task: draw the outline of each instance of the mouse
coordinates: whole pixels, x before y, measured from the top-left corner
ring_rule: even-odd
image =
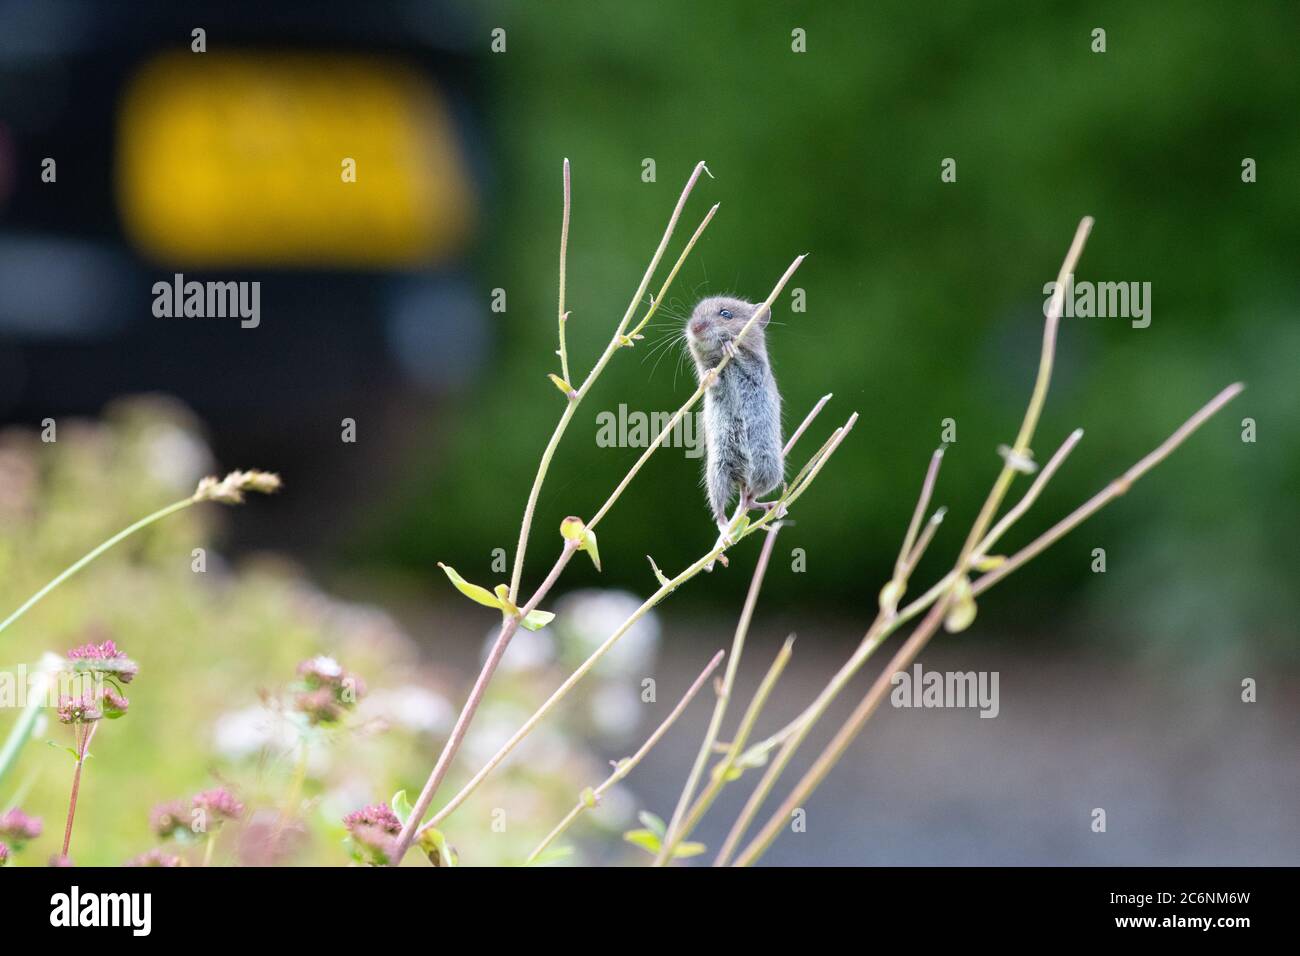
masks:
[[[742,330],[760,308],[747,300],[726,296],[704,297],[693,309],[686,323],[686,341],[700,384],[726,355],[731,359],[704,393],[703,414],[705,449],[704,480],[708,507],[723,534],[731,522],[726,511],[733,497],[738,497],[741,510],[769,509],[777,503],[757,500],[783,483],[785,468],[781,421],[781,398],[768,356],[766,334],[771,314],[768,308],[738,342]]]

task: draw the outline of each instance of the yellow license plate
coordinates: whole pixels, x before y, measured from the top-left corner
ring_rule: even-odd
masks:
[[[237,264],[314,267],[401,267],[435,263],[462,250],[475,217],[469,179],[446,104],[430,81],[414,70],[373,58],[319,54],[173,53],[148,61],[128,86],[119,112],[116,187],[126,233],[143,253],[166,264],[205,266]]]

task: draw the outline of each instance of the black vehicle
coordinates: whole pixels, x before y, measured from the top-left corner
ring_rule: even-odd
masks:
[[[389,433],[413,399],[422,403],[473,374],[487,347],[486,297],[475,290],[466,265],[485,177],[477,146],[475,34],[456,11],[437,3],[227,2],[0,3],[0,423],[35,423],[48,416],[93,414],[118,395],[159,392],[177,396],[199,414],[224,462],[308,463],[328,441],[336,452],[341,420],[352,417],[372,440]],[[159,289],[218,284],[217,309],[163,309]],[[257,322],[226,314],[219,292],[257,290]]]

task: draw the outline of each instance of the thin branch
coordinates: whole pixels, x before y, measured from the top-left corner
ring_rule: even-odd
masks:
[[[509,754],[550,712],[638,620],[681,585],[699,574],[721,554],[745,538],[765,530],[773,524],[782,508],[775,507],[753,522],[730,543],[721,541],[678,575],[665,583],[644,602],[598,647],[591,654],[462,788],[453,798],[416,832],[420,833],[437,825],[462,804],[492,771],[504,761]],[[831,451],[841,442],[856,419],[856,412],[845,425],[835,431],[841,436]],[[815,472],[803,483],[805,489],[814,477]],[[828,452],[819,464],[818,471],[829,457]]]
[[[508,595],[510,600],[516,603],[524,562],[527,543],[540,491],[556,449],[581,400],[585,396],[619,347],[628,323],[641,301],[674,231],[689,195],[706,166],[700,161],[689,178],[680,196],[657,248],[625,313],[609,343],[575,394],[569,401],[543,453],[526,505],[517,546]]]
[[[798,427],[791,435],[784,446],[783,455],[788,456],[799,439],[805,432],[832,397],[834,393],[828,393],[821,397]]]
[[[1134,483],[1167,457],[1206,421],[1242,392],[1245,386],[1241,383],[1236,383],[1223,390],[1192,416],[1159,446],[1069,515],[1005,561],[973,582],[972,591],[974,595],[980,594],[1032,559],[1109,503],[1127,492]]]
[[[793,811],[807,799],[842,755],[888,692],[893,674],[906,669],[937,630],[944,617],[952,592],[946,592],[881,673],[853,713],[760,832],[736,861],[737,866],[747,865],[757,859],[776,837]],[[1166,458],[1207,420],[1241,392],[1244,386],[1238,383],[1223,390],[1192,416],[1160,445],[1082,506],[1008,560],[983,576],[972,585],[972,594],[982,593],[1036,556],[1087,518],[1124,493],[1139,479]],[[1063,458],[1074,444],[1068,440],[1056,457]]]
[[[563,819],[541,842],[526,859],[525,864],[533,863],[584,811],[595,807],[606,792],[630,773],[659,741],[685,710],[725,655],[725,650],[719,650],[665,719],[634,754],[617,762],[613,772],[603,782],[581,798]]]
[[[712,748],[718,737],[734,686],[748,631],[779,530],[778,524],[767,535],[760,551],[733,638],[731,653],[708,726],[695,760],[668,824],[656,865],[660,865],[670,859],[669,853],[676,844],[678,832],[709,758]]]
[[[559,259],[558,304],[558,321],[559,355],[561,362],[561,376],[565,383],[571,383],[566,343],[566,327],[568,315],[565,308],[567,264],[567,250],[571,209],[571,185],[569,160],[565,158],[563,162],[563,207]]]
[[[905,581],[907,565],[915,544],[924,514],[929,505],[946,447],[941,445],[933,454],[925,475],[920,493],[913,511],[912,517],[896,560],[894,580]]]
[[[517,602],[527,543],[540,491],[557,448],[579,405],[621,344],[627,325],[639,304],[671,238],[689,195],[706,167],[701,161],[693,171],[681,193],[658,246],[624,315],[605,349],[577,391],[572,394],[544,450],[525,506],[508,594],[511,603]],[[567,541],[550,573],[518,615],[503,620],[492,649],[425,784],[414,808],[396,841],[392,858],[395,863],[401,860],[414,838],[417,825],[428,809],[459,748],[497,667],[517,629],[519,621],[543,599],[572,556],[574,549]],[[564,325],[563,304],[568,218],[570,204],[569,167],[565,160],[565,207],[561,259],[561,337]],[[702,230],[702,225],[690,241],[692,246]],[[717,209],[716,205],[706,218],[705,225]],[[682,263],[680,258],[673,271],[673,276]]]
[[[1013,463],[1015,458],[1024,459],[1030,454],[1030,445],[1049,389],[1054,360],[1057,332],[1062,312],[1067,281],[1074,272],[1093,224],[1092,217],[1084,217],[1080,222],[1058,275],[1055,290],[1048,306],[1042,342],[1039,368],[1030,400],[1016,440],[968,536],[957,563],[959,574],[994,518],[1017,471]]]
[[[767,671],[744,714],[735,736],[726,754],[711,772],[711,779],[677,831],[669,830],[655,865],[661,866],[674,857],[674,852],[679,844],[690,836],[730,778],[731,771],[737,767],[737,759],[746,743],[770,695],[791,657],[794,638],[792,634],[786,640]]]

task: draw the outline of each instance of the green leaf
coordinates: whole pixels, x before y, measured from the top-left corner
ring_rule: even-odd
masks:
[[[71,755],[76,760],[80,760],[80,756],[77,750],[74,748],[62,745],[53,740],[47,740],[46,742],[48,746],[56,749],[63,750]]]
[[[571,385],[561,377],[549,372],[548,377],[555,385],[566,397],[570,396],[574,391]]]
[[[646,811],[642,811],[638,813],[638,818],[644,827],[662,839],[666,834],[666,826],[663,820],[653,813]]]
[[[445,836],[437,829],[429,828],[420,835],[419,842],[421,849],[427,854],[430,861],[435,867],[455,867],[459,865],[458,855],[446,840]]]
[[[582,519],[575,516],[569,516],[562,521],[560,530],[563,538],[576,544],[579,551],[586,551],[590,556],[597,571],[601,571],[601,566],[596,535],[594,531],[586,527]]]
[[[684,842],[677,845],[672,854],[674,859],[691,857],[699,855],[705,852],[707,848],[705,844],[696,842]]]
[[[650,830],[644,828],[624,832],[623,837],[625,841],[644,850],[652,855],[657,855],[661,848],[661,838]]]
[[[439,566],[443,569],[449,579],[460,592],[474,601],[484,606],[500,609],[502,607],[501,602],[493,593],[484,588],[466,581],[450,566],[439,562]]]
[[[520,622],[525,629],[532,631],[537,631],[548,625],[557,616],[552,612],[540,610],[533,610]]]
[[[581,792],[579,796],[581,803],[589,809],[593,809],[597,807],[598,803],[598,799],[592,787],[586,787]]]
[[[405,788],[396,792],[393,796],[390,802],[393,811],[401,821],[405,824],[413,810],[406,793]]]

